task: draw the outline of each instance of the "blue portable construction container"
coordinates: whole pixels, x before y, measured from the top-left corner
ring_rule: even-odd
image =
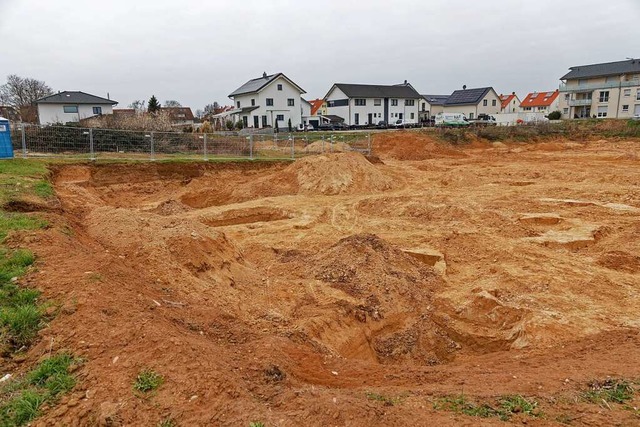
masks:
[[[0,159],[12,158],[14,157],[11,137],[9,121],[1,116],[0,119]]]

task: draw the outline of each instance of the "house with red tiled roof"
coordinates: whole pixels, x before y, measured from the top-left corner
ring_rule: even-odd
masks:
[[[327,107],[326,103],[324,99],[314,99],[316,100],[309,101],[311,105],[311,116],[326,115],[327,113]]]
[[[515,113],[520,111],[520,106],[521,102],[515,92],[512,92],[512,94],[506,95],[500,94],[501,108],[501,113]]]
[[[521,110],[525,112],[540,112],[549,113],[553,111],[559,110],[559,89],[552,92],[534,92],[527,95],[520,105]]]

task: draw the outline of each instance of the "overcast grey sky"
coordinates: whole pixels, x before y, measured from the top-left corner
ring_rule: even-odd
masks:
[[[226,96],[247,80],[268,73],[283,72],[307,91],[306,99],[323,97],[334,82],[394,84],[407,79],[423,94],[447,94],[461,87],[493,86],[499,94],[515,91],[522,97],[529,91],[553,90],[569,66],[622,60],[626,57],[640,57],[640,0],[393,0],[341,1],[264,0],[189,2],[157,0],[112,0],[103,2],[68,0],[0,0],[0,82],[4,83],[6,75],[13,74],[45,80],[54,90],[79,90],[116,99],[123,108],[135,99],[147,99],[154,93],[161,102],[173,98],[195,110],[210,102],[231,103]]]

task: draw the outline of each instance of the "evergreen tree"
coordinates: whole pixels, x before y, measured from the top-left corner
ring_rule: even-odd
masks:
[[[148,102],[148,106],[147,108],[148,112],[153,114],[157,112],[161,108],[161,104],[158,101],[154,94],[149,100]]]

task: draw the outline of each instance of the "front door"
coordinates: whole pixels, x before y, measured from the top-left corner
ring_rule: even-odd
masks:
[[[355,125],[359,125],[359,113],[355,113],[354,118],[354,123]]]
[[[267,117],[268,116],[264,115],[262,117],[262,127],[265,128],[268,126],[267,123]]]
[[[402,120],[403,120],[404,116],[403,118],[403,113],[399,113],[399,119]]]
[[[254,124],[254,128],[258,128],[260,127],[259,124],[259,116],[254,116],[253,118]]]
[[[374,124],[373,121],[373,115],[374,114],[370,113],[368,115],[368,123],[369,125],[373,125]]]

